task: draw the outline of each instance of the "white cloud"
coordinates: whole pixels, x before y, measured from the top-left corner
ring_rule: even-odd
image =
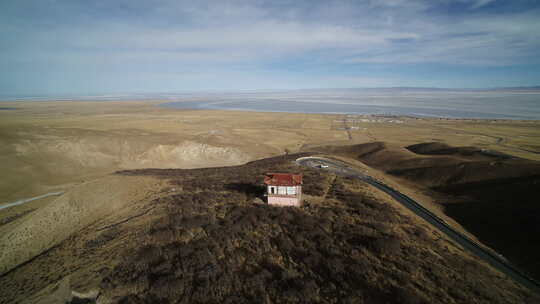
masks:
[[[471,8],[476,9],[492,3],[493,2],[495,2],[495,0],[475,0],[477,1],[472,1],[474,2],[471,7]]]
[[[280,2],[238,0],[232,1],[184,1],[162,0],[152,3],[140,0],[96,1],[81,7],[70,1],[56,5],[47,5],[34,10],[35,15],[23,18],[8,9],[10,15],[3,16],[0,6],[0,54],[0,66],[10,68],[24,66],[63,71],[93,71],[97,74],[146,73],[171,83],[182,72],[194,76],[196,71],[204,71],[205,79],[214,73],[226,77],[225,70],[244,70],[254,74],[273,69],[284,71],[300,70],[311,83],[324,83],[323,75],[307,77],[311,70],[324,71],[329,65],[345,69],[356,69],[364,63],[391,65],[395,66],[420,63],[432,63],[471,66],[499,66],[519,64],[540,64],[538,53],[540,49],[540,13],[538,9],[509,13],[483,11],[495,0],[372,0],[296,1],[285,5]],[[341,83],[369,83],[374,86],[388,82],[372,77],[342,76]],[[440,5],[457,4],[463,6],[463,11],[453,14],[441,12],[433,8]],[[247,72],[234,74],[242,82],[250,83]],[[339,81],[333,75],[329,82]],[[352,73],[362,74],[360,69]]]
[[[251,62],[284,59],[305,54],[310,57],[312,52],[324,52],[325,57],[318,60],[341,63],[346,62],[396,63],[431,62],[470,64],[510,64],[530,59],[538,46],[540,22],[536,12],[518,15],[459,17],[448,19],[428,16],[423,13],[429,2],[396,0],[370,0],[361,5],[353,6],[349,3],[337,2],[332,12],[325,14],[327,7],[315,8],[310,13],[321,21],[297,18],[297,8],[284,9],[284,13],[276,16],[276,9],[268,8],[246,2],[231,4],[220,2],[209,5],[179,5],[174,2],[165,1],[163,6],[153,8],[155,14],[161,15],[174,14],[189,16],[192,21],[187,24],[173,23],[166,27],[149,25],[131,20],[108,20],[57,29],[37,30],[31,33],[22,34],[12,49],[19,54],[32,54],[28,58],[80,57],[97,56],[103,61],[129,61],[168,60],[203,64],[214,62]],[[453,0],[470,3],[473,8],[481,8],[494,0]],[[288,15],[295,16],[294,20],[286,20]]]

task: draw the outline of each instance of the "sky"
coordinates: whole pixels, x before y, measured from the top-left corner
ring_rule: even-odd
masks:
[[[183,1],[167,0],[18,0],[0,2],[0,95],[95,95],[99,94],[237,90],[332,88],[403,87],[480,88],[540,85],[540,1],[534,0],[312,0]]]

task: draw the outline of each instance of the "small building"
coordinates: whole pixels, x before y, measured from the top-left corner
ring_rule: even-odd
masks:
[[[264,182],[267,186],[267,197],[269,205],[288,206],[300,206],[302,198],[302,174],[276,173],[267,173],[264,179]]]

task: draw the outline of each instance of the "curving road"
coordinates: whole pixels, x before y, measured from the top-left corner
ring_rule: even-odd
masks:
[[[359,179],[369,184],[391,196],[392,198],[412,211],[418,216],[422,218],[440,231],[459,244],[465,249],[474,254],[501,272],[507,275],[520,284],[539,294],[540,294],[540,283],[534,280],[510,264],[500,256],[485,249],[474,241],[451,227],[446,222],[412,199],[396,190],[382,183],[367,175],[367,171],[363,172],[352,168],[349,164],[340,161],[317,157],[305,157],[295,160],[298,164],[309,167],[327,170],[340,175],[354,177]]]

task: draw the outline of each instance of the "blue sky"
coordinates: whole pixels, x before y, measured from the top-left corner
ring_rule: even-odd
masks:
[[[19,0],[0,2],[0,95],[83,94],[174,92],[208,90],[233,90],[418,86],[423,87],[487,87],[540,85],[540,0],[388,0],[321,1],[309,0],[243,1],[103,0]]]

